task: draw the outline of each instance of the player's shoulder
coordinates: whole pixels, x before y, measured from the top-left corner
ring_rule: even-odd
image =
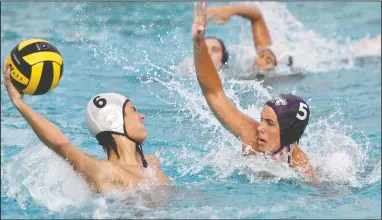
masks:
[[[308,165],[309,163],[309,159],[307,155],[301,148],[297,147],[293,147],[291,151],[292,161],[292,167],[303,166]]]
[[[159,167],[160,163],[159,165],[159,161],[157,157],[153,155],[145,155],[145,158],[149,164],[149,165],[153,165]]]

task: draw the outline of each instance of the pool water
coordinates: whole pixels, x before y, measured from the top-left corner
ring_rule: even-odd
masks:
[[[172,183],[170,187],[154,187],[147,185],[124,192],[117,191],[99,195],[92,193],[84,182],[67,163],[42,144],[9,100],[4,85],[1,84],[1,218],[264,218],[381,218],[381,45],[378,41],[361,48],[353,46],[361,39],[371,39],[381,34],[381,4],[377,2],[359,3],[354,2],[320,3],[287,2],[241,3],[258,6],[263,13],[273,41],[286,42],[290,50],[294,52],[296,64],[302,75],[268,78],[258,81],[246,77],[255,52],[248,21],[234,17],[224,26],[208,25],[207,34],[223,38],[231,55],[229,65],[243,71],[221,75],[227,96],[242,111],[258,120],[262,105],[270,98],[280,93],[291,92],[304,98],[311,107],[311,119],[301,141],[301,147],[310,157],[319,175],[319,184],[315,187],[303,182],[298,175],[286,166],[260,157],[241,157],[241,143],[221,126],[208,108],[194,75],[187,74],[188,68],[177,65],[184,60],[192,59],[191,25],[193,18],[193,2],[84,2],[80,3],[68,2],[1,2],[1,64],[10,50],[22,40],[30,38],[43,38],[53,43],[61,52],[65,65],[63,76],[57,88],[43,96],[25,96],[25,102],[61,129],[71,141],[87,153],[103,160],[107,156],[88,131],[85,122],[85,105],[96,93],[115,92],[126,95],[145,116],[144,122],[149,135],[144,144],[144,153],[157,155],[164,172]],[[229,4],[212,2],[206,5],[224,5]]]

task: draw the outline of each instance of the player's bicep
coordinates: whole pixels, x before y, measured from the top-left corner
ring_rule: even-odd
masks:
[[[69,142],[70,143],[61,144],[58,148],[57,153],[69,163],[74,169],[76,171],[81,174],[88,180],[90,179],[93,180],[99,176],[100,172],[100,164],[98,160],[88,155],[82,151],[76,146],[73,144]]]

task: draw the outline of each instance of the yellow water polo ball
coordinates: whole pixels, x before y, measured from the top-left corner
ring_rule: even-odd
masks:
[[[63,59],[57,48],[47,41],[42,39],[30,39],[21,42],[15,47],[13,49],[7,59],[7,65],[10,69],[10,77],[13,84],[18,90],[24,93],[32,95],[40,95],[49,92],[57,86],[63,74]]]

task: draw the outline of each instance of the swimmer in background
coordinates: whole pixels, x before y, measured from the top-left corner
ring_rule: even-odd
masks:
[[[277,43],[272,43],[272,41],[267,27],[263,17],[259,9],[253,6],[252,7],[248,6],[231,5],[229,6],[220,6],[208,7],[207,12],[207,17],[211,23],[215,23],[222,25],[228,22],[230,18],[234,15],[240,16],[251,21],[252,32],[255,48],[257,52],[252,65],[252,68],[258,70],[270,70],[276,67],[282,65],[289,67],[293,67],[293,56],[289,53],[284,45]],[[222,58],[218,63],[220,57],[223,57],[224,50],[220,50],[212,53],[214,47],[219,46],[218,42],[206,38],[206,45],[216,69],[221,70],[226,64]],[[220,48],[225,48],[224,43],[220,40]]]
[[[40,140],[49,148],[68,162],[80,176],[84,178],[93,191],[100,193],[116,189],[124,190],[136,186],[143,181],[150,178],[151,181],[156,181],[160,184],[168,184],[169,182],[165,174],[160,170],[160,166],[156,157],[143,154],[142,145],[147,136],[147,132],[142,122],[145,117],[138,112],[130,100],[120,94],[112,93],[105,93],[97,95],[89,101],[86,110],[86,122],[91,134],[96,137],[99,143],[107,153],[108,160],[99,160],[83,152],[76,146],[53,124],[29,107],[23,100],[23,94],[18,91],[10,81],[10,71],[7,67],[7,61],[5,61],[3,73],[4,77],[4,84],[6,88],[10,99],[16,108],[32,128]]]
[[[194,7],[194,20],[192,26],[191,32],[193,43],[194,59],[197,77],[198,82],[209,106],[220,123],[236,137],[242,141],[242,151],[244,155],[269,154],[275,159],[287,163],[291,167],[302,173],[308,179],[316,179],[316,175],[310,164],[308,156],[300,149],[298,143],[309,121],[310,112],[308,104],[300,98],[291,94],[281,95],[274,99],[267,102],[264,106],[261,113],[261,122],[256,121],[238,110],[229,100],[225,95],[220,78],[209,53],[204,37],[207,19],[207,15],[206,4],[202,0],[199,13],[197,7],[196,3]]]
[[[205,41],[207,46],[208,51],[211,57],[211,59],[216,69],[220,70],[225,68],[228,62],[229,56],[229,54],[224,43],[221,39],[215,37],[209,36],[211,37],[205,37]]]
[[[209,36],[210,37],[205,37],[205,40],[208,48],[207,48],[210,55],[213,63],[215,67],[218,71],[226,69],[229,58],[229,54],[227,49],[223,41],[217,37]],[[187,69],[188,69],[187,74],[188,75],[195,75],[195,73],[192,68],[188,68],[193,65],[193,59],[190,57],[188,57],[184,59],[178,64],[178,68],[182,70]]]

